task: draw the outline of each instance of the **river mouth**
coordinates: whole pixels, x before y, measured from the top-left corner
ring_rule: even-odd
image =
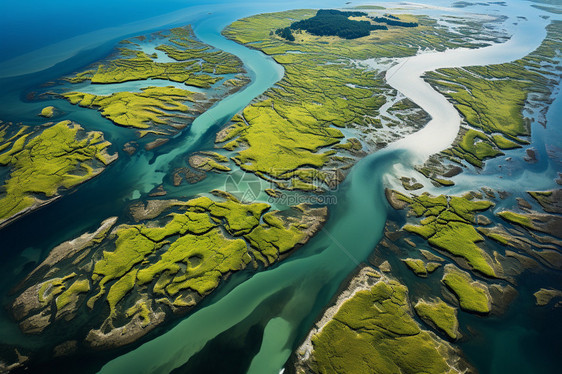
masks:
[[[412,164],[450,145],[456,135],[460,118],[457,111],[440,94],[434,103],[424,104],[433,94],[420,86],[425,83],[419,77],[424,71],[444,67],[434,60],[431,66],[432,54],[424,54],[402,72],[406,76],[387,81],[431,114],[435,125],[392,145],[388,149],[369,156],[355,165],[350,175],[338,192],[338,204],[331,219],[320,234],[286,261],[266,271],[241,280],[239,285],[226,294],[220,293],[208,299],[200,310],[187,318],[167,333],[108,363],[101,372],[171,372],[174,368],[191,369],[190,360],[197,355],[203,360],[213,358],[212,341],[230,340],[228,333],[236,334],[235,328],[258,326],[254,339],[263,341],[263,345],[253,342],[257,361],[248,366],[257,372],[282,368],[294,346],[308,330],[314,319],[324,308],[338,290],[341,283],[356,266],[367,258],[382,236],[387,212],[383,182],[387,174],[397,165],[403,165],[408,171]],[[64,237],[69,238],[95,224],[102,217],[122,214],[118,208],[106,206],[96,207],[91,202],[92,217],[61,236],[62,224],[69,224],[77,216],[71,212],[76,204],[83,204],[84,196],[94,196],[101,201],[106,195],[120,190],[117,200],[126,201],[136,192],[146,194],[162,181],[166,166],[185,153],[211,143],[215,132],[230,119],[232,113],[236,113],[280,79],[283,73],[279,66],[257,52],[227,40],[220,35],[220,29],[233,19],[231,15],[216,15],[196,24],[195,31],[200,40],[243,58],[252,78],[252,85],[225,100],[197,119],[187,135],[175,143],[173,152],[139,157],[125,166],[116,166],[105,178],[101,177],[81,189],[86,195],[70,197],[67,203],[59,202],[56,208],[23,220],[6,234],[2,233],[15,248],[24,248],[14,239],[19,231],[48,219],[55,219],[65,207],[69,213],[54,233],[48,234],[49,228],[44,229],[44,233],[54,244]],[[525,36],[533,35],[533,40],[518,41],[527,49],[517,50],[510,45],[509,51],[513,53],[504,61],[486,51],[468,63],[487,64],[508,61],[523,56],[525,51],[534,49],[544,36],[544,22],[537,19],[532,32],[523,28]],[[450,56],[459,65],[449,62],[445,66],[467,66],[467,60],[475,51],[468,51],[464,54],[453,51],[437,56],[439,61]],[[117,176],[129,180],[120,187],[112,185],[113,191],[102,188]],[[406,78],[413,79],[418,86],[408,87],[401,85]],[[220,188],[223,181],[218,179],[204,186]],[[190,197],[201,191],[193,189],[182,193]],[[422,61],[428,61],[423,70],[416,70]],[[419,147],[419,141],[422,136],[427,147]],[[260,355],[269,357],[269,363],[264,363]],[[187,335],[190,339],[184,344],[179,344]],[[492,47],[506,53],[501,45]],[[421,99],[416,92],[426,92]],[[37,247],[46,247],[43,241]]]

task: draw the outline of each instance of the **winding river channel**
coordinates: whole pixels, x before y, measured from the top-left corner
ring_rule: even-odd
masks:
[[[399,170],[402,176],[411,173],[413,165],[446,148],[453,142],[459,130],[461,118],[453,105],[421,79],[424,72],[446,67],[496,64],[521,58],[538,47],[546,34],[545,27],[550,21],[540,17],[541,13],[524,2],[516,1],[508,8],[500,8],[509,16],[504,25],[513,35],[508,42],[478,49],[461,49],[425,53],[399,60],[387,71],[387,82],[430,114],[431,120],[424,128],[359,161],[336,193],[337,204],[330,208],[330,218],[320,233],[290,257],[279,264],[256,274],[239,273],[232,276],[226,286],[207,298],[197,310],[168,331],[107,363],[101,369],[100,373],[166,373],[194,367],[197,362],[220,360],[216,350],[225,341],[236,347],[236,341],[248,331],[259,330],[253,354],[244,352],[250,374],[279,373],[292,352],[336,293],[344,280],[370,255],[381,238],[387,216],[387,204],[384,195],[384,177]],[[284,69],[270,57],[224,38],[220,32],[227,25],[240,17],[261,12],[300,7],[342,6],[343,2],[304,1],[291,3],[240,8],[225,8],[206,15],[203,6],[195,9],[187,16],[180,12],[170,17],[160,17],[143,26],[139,24],[119,33],[120,37],[143,31],[193,22],[194,30],[201,41],[240,57],[252,80],[246,88],[220,101],[196,119],[189,129],[164,146],[165,152],[140,153],[122,165],[118,162],[97,178],[64,199],[6,228],[0,235],[0,240],[16,248],[39,247],[39,239],[31,237],[18,237],[30,227],[38,227],[37,236],[43,235],[43,246],[52,246],[76,236],[112,215],[122,215],[123,202],[147,193],[162,182],[171,169],[188,154],[211,142],[214,134],[238,112],[282,78]],[[81,108],[73,119],[81,123],[95,122],[114,144],[121,146],[118,141],[125,130],[117,128],[91,111]],[[190,195],[221,187],[222,178],[210,178],[201,186],[189,191]],[[0,320],[0,334],[18,341],[24,338]],[[7,108],[14,102],[13,109],[7,109],[8,114],[14,114],[22,106],[6,94]],[[413,7],[415,12],[440,15],[436,9]],[[55,64],[51,74],[55,77],[60,76],[63,68]],[[91,212],[87,219],[76,209],[76,204]],[[92,62],[82,56],[73,69]],[[25,111],[35,113],[46,103],[42,102]],[[114,43],[113,39],[102,33],[103,43]],[[59,100],[56,105],[73,110],[70,105]],[[482,12],[501,7],[493,6],[477,10]],[[41,222],[50,223],[41,230]],[[112,196],[107,203],[102,203],[107,196]],[[447,12],[463,12],[448,8]]]
[[[512,61],[524,56],[538,47],[546,34],[544,27],[548,22],[532,13],[526,12],[527,20],[520,20],[512,37],[508,42],[478,49],[461,49],[435,53],[426,53],[398,61],[387,73],[387,82],[430,114],[432,118],[425,128],[391,145],[386,149],[367,156],[356,164],[337,194],[338,203],[331,211],[331,217],[322,232],[290,258],[279,265],[252,276],[227,293],[213,298],[211,303],[184,320],[168,332],[105,365],[100,373],[136,372],[141,373],[167,373],[186,364],[190,359],[202,354],[209,359],[214,356],[212,352],[205,353],[206,346],[218,336],[236,327],[260,325],[264,330],[262,343],[251,364],[249,373],[277,373],[282,369],[297,341],[306,334],[315,316],[319,314],[336,292],[341,283],[359,263],[367,258],[381,237],[386,219],[383,177],[395,164],[409,169],[412,164],[448,147],[458,134],[461,118],[450,103],[420,78],[424,72],[440,68],[493,64]],[[267,74],[254,82],[262,92],[279,78],[279,69],[268,59],[222,38],[212,22],[198,24],[195,30],[201,40],[238,56],[249,66],[257,66],[258,70],[269,67]],[[242,108],[231,99],[219,103],[210,113],[234,113]],[[192,131],[198,133],[207,129],[208,122],[214,119],[198,117]],[[156,171],[160,162],[166,162],[172,155],[165,155],[155,159]]]

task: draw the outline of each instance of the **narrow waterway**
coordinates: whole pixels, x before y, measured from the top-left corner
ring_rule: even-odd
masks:
[[[205,347],[216,338],[237,326],[260,326],[263,330],[257,352],[250,366],[250,373],[276,373],[280,371],[298,340],[306,334],[314,319],[325,307],[342,282],[360,262],[367,258],[381,237],[386,219],[386,207],[382,182],[385,175],[395,165],[406,167],[450,145],[459,130],[460,117],[451,104],[419,78],[423,72],[443,67],[457,67],[471,65],[484,65],[511,61],[524,56],[538,46],[544,37],[546,21],[527,14],[528,19],[519,23],[510,42],[476,50],[454,50],[438,53],[428,53],[402,61],[389,71],[387,77],[389,83],[431,114],[432,120],[423,130],[391,145],[387,149],[368,156],[357,163],[337,193],[337,205],[331,208],[331,217],[322,232],[290,258],[278,265],[255,275],[221,297],[210,298],[204,307],[181,322],[168,332],[105,365],[101,373],[135,372],[140,373],[167,373],[177,368],[189,369],[190,359],[203,356],[209,363],[217,359],[211,349]],[[236,54],[245,61],[246,53],[240,54],[241,49],[231,50],[229,44],[222,44],[221,48]],[[201,40],[209,42],[209,35],[201,34]]]
[[[138,180],[136,184],[143,192],[147,192],[162,182],[168,170],[168,165],[176,158],[186,154],[187,150],[194,149],[194,145],[201,141],[207,133],[213,136],[219,128],[230,120],[234,114],[238,112],[282,78],[284,73],[283,68],[272,59],[257,51],[249,49],[223,37],[219,32],[231,22],[231,16],[223,14],[206,18],[201,22],[195,23],[194,30],[200,40],[221,50],[226,51],[241,58],[248,73],[252,79],[251,83],[241,91],[227,97],[196,118],[189,128],[187,136],[183,136],[181,140],[168,152],[157,156],[154,160],[150,160],[151,155],[145,155],[146,158],[137,158],[131,168],[143,171],[136,174]]]
[[[390,85],[425,110],[431,117],[429,123],[421,130],[390,145],[388,149],[406,149],[416,156],[418,161],[423,161],[429,156],[439,152],[449,147],[457,136],[460,126],[460,115],[451,103],[442,95],[431,87],[422,77],[425,72],[432,71],[442,68],[497,64],[514,61],[525,56],[533,51],[546,36],[545,26],[551,21],[540,17],[538,12],[531,12],[525,20],[520,20],[513,35],[507,42],[477,49],[462,48],[441,52],[420,54],[413,57],[398,59],[396,64],[387,71],[386,80]]]

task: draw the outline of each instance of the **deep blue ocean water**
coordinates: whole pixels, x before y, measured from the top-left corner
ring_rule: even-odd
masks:
[[[57,0],[48,1],[32,0],[17,1],[13,0],[0,1],[0,23],[1,47],[0,62],[16,56],[74,36],[109,27],[116,27],[124,24],[157,16],[188,7],[199,5],[208,5],[209,11],[223,3],[237,3],[233,0],[211,1],[163,0],[119,0],[79,1]]]

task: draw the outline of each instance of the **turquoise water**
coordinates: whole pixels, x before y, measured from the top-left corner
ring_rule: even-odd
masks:
[[[302,249],[279,265],[257,274],[215,302],[195,313],[167,333],[138,348],[134,351],[111,362],[103,368],[102,373],[118,373],[129,368],[136,372],[164,373],[185,363],[211,339],[245,319],[264,301],[291,288],[292,296],[285,301],[282,306],[273,310],[274,316],[258,316],[262,320],[272,318],[273,323],[269,330],[272,334],[266,336],[264,346],[269,358],[265,364],[262,359],[256,365],[262,373],[278,371],[288,358],[294,340],[302,333],[301,322],[318,314],[346,277],[362,261],[367,258],[380,238],[386,217],[386,208],[381,180],[385,169],[398,160],[397,153],[380,153],[373,157],[364,159],[358,163],[338,193],[338,204],[331,213],[333,217],[319,234]],[[280,342],[275,326],[285,326]],[[178,345],[177,341],[189,335],[189,344]],[[270,348],[276,342],[277,350]],[[268,370],[263,369],[267,363]]]
[[[240,273],[230,278],[226,285],[205,300],[194,312],[154,339],[141,345],[124,349],[116,359],[109,361],[113,354],[94,356],[80,366],[83,370],[110,373],[135,372],[200,372],[203,366],[210,372],[228,372],[277,373],[285,364],[290,354],[337,291],[341,284],[357,266],[369,256],[381,237],[387,212],[383,191],[384,176],[396,165],[411,165],[411,154],[406,150],[380,151],[360,161],[336,193],[338,203],[331,211],[331,217],[324,229],[306,245],[285,261],[261,273]],[[235,114],[282,77],[283,69],[264,55],[227,40],[220,35],[220,30],[235,19],[258,12],[287,8],[343,5],[343,2],[290,2],[228,7],[228,1],[220,6],[195,6],[187,10],[161,15],[149,21],[130,20],[135,24],[120,27],[111,37],[98,25],[87,31],[98,36],[92,44],[93,53],[74,55],[81,49],[73,42],[58,41],[60,45],[73,46],[70,61],[64,57],[46,71],[29,75],[25,79],[8,79],[10,90],[1,94],[0,118],[27,120],[34,124],[39,123],[36,114],[43,106],[54,104],[66,112],[64,117],[82,123],[89,129],[103,130],[118,150],[130,137],[129,130],[116,127],[93,111],[74,107],[62,101],[24,102],[21,97],[35,85],[80,68],[108,53],[113,41],[136,32],[191,22],[198,37],[205,42],[239,56],[253,81],[247,88],[223,100],[197,119],[185,132],[154,152],[140,153],[130,159],[124,156],[96,179],[80,187],[72,194],[0,231],[1,253],[6,260],[0,267],[5,275],[0,282],[5,289],[30,269],[30,259],[42,258],[52,246],[97,226],[102,219],[114,215],[124,218],[124,207],[134,195],[143,195],[166,180],[166,173],[183,164],[183,157],[194,150],[211,147],[215,132]],[[508,363],[510,372],[528,372],[528,367],[542,367],[520,348],[521,344],[537,343],[546,331],[528,322],[533,318],[557,320],[532,306],[532,299],[517,299],[506,321],[466,316],[466,322],[482,333],[463,345],[469,358],[482,372],[505,372]],[[23,336],[5,314],[0,314],[0,344],[41,345],[41,339]],[[188,197],[225,185],[222,177],[213,177],[196,186],[185,186],[173,192],[173,197]],[[562,116],[558,99],[549,115],[549,123],[556,123]],[[549,369],[553,355],[547,353],[557,344],[540,344]],[[541,285],[560,283],[560,277],[535,276]],[[559,133],[560,126],[553,126],[555,133],[537,132],[538,143]],[[417,279],[410,274],[400,274],[413,290]],[[520,308],[527,313],[522,317],[510,317]],[[560,170],[560,164],[548,166]],[[239,361],[238,366],[228,364]],[[547,333],[545,340],[551,342]]]

